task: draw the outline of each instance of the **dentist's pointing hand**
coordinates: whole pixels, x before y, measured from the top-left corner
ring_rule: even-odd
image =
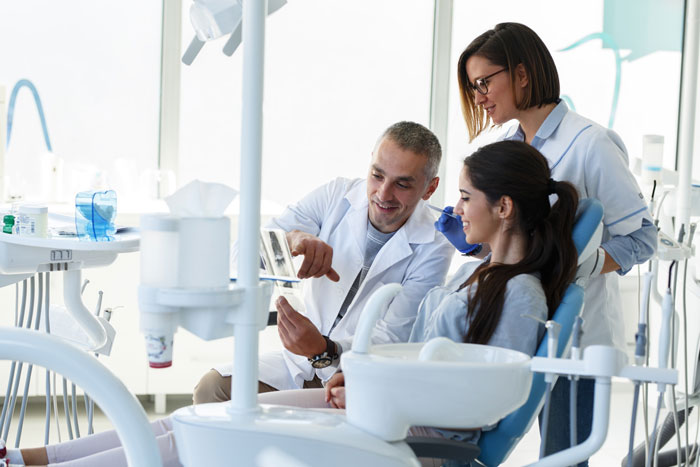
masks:
[[[304,259],[297,275],[300,279],[321,277],[325,275],[330,280],[335,282],[339,281],[339,275],[331,266],[332,263],[333,251],[332,247],[315,236],[308,233],[297,230],[286,233],[292,256],[304,255]]]

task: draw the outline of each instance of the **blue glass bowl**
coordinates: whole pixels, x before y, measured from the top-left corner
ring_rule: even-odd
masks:
[[[91,191],[79,192],[75,198],[75,204],[76,208],[75,215],[76,233],[80,240],[87,241],[112,241],[116,232],[116,228],[114,222],[117,210],[117,199],[115,190],[107,190],[105,191]]]

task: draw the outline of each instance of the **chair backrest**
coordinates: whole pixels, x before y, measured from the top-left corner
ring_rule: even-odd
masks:
[[[500,421],[497,427],[493,430],[483,432],[479,441],[481,452],[477,459],[486,466],[496,466],[502,463],[533,424],[544,402],[546,386],[543,373],[534,373],[530,397],[523,406]],[[600,236],[603,214],[602,204],[594,199],[582,199],[579,203],[579,207],[573,231],[573,240],[580,258],[591,253],[600,243]],[[583,288],[575,284],[570,284],[552,319],[561,325],[557,351],[557,357],[563,356],[568,349],[570,343],[574,321],[583,308],[584,293]],[[536,356],[547,357],[547,343],[545,335],[537,348]]]

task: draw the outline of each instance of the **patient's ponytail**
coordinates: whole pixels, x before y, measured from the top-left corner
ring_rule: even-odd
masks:
[[[574,278],[578,256],[572,239],[573,227],[578,201],[578,194],[573,185],[567,182],[555,181],[550,179],[550,192],[557,196],[557,200],[552,207],[549,214],[541,223],[536,226],[533,236],[533,243],[540,241],[542,250],[546,253],[542,259],[546,261],[539,270],[542,283],[546,294],[549,311],[548,318],[551,318],[562,298],[567,286]],[[536,257],[527,255],[523,261],[535,261]],[[528,252],[539,251],[539,247],[534,246]]]
[[[489,203],[496,203],[503,195],[512,198],[516,211],[516,224],[513,228],[519,229],[529,240],[524,258],[516,264],[482,264],[462,286],[468,286],[476,282],[478,286],[468,305],[467,312],[468,327],[465,342],[485,344],[489,341],[499,322],[503,307],[507,281],[520,274],[539,273],[547,301],[548,315],[550,319],[561,300],[566,288],[574,278],[577,260],[577,253],[571,236],[578,200],[577,190],[570,183],[552,180],[547,160],[534,148],[526,143],[513,141],[502,141],[482,147],[464,160],[464,167],[471,184],[485,195]],[[550,195],[556,195],[557,199],[553,206],[550,205]]]

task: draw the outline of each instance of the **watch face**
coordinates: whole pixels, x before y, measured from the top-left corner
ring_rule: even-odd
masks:
[[[324,368],[328,366],[332,363],[332,358],[328,356],[324,355],[325,356],[318,357],[314,360],[311,363],[312,367],[317,369]]]

